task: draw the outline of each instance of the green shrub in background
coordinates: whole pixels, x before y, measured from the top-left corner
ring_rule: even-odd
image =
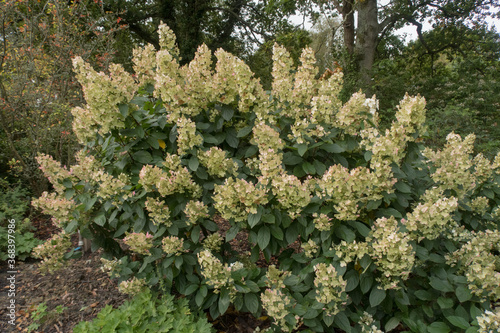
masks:
[[[74,130],[85,148],[77,156],[79,163],[67,170],[45,154],[37,159],[57,192],[44,194],[32,203],[50,215],[68,234],[80,229],[83,235],[92,239],[94,249],[101,247],[106,251],[106,267],[119,279],[122,292],[137,293],[145,286],[165,285],[167,290],[185,295],[192,307],[209,311],[213,319],[224,313],[232,303],[236,310],[260,315],[264,310],[273,320],[272,331],[290,331],[301,325],[319,333],[337,328],[349,332],[405,330],[415,332],[488,332],[485,325],[499,315],[499,251],[500,155],[492,163],[482,155],[472,156],[474,136],[448,135],[446,146],[437,151],[422,147],[419,135],[424,132],[425,102],[422,98],[406,96],[399,104],[394,122],[385,132],[378,128],[377,100],[356,92],[345,105],[338,98],[342,85],[341,72],[318,80],[312,50],[302,52],[300,67],[295,71],[286,50],[275,45],[272,91],[264,91],[244,62],[221,50],[216,52],[217,64],[213,70],[210,51],[202,45],[192,63],[180,68],[174,40],[167,26],[160,27],[161,51],[148,46],[135,51],[135,76],[126,73],[120,66],[111,66],[109,75],[96,72],[78,58],[74,62],[88,105],[74,109]],[[251,253],[237,253],[229,242],[238,235],[248,235]],[[213,220],[220,215],[232,226],[224,234]],[[277,260],[278,265],[254,265],[260,258]],[[59,234],[45,250],[47,254],[63,236]],[[56,262],[48,254],[44,265]],[[119,238],[127,245],[121,249]]]
[[[4,261],[8,259],[8,229],[9,221],[15,220],[15,256],[20,260],[24,260],[30,256],[33,248],[41,244],[43,242],[36,238],[33,233],[34,229],[29,218],[25,218],[29,211],[30,198],[28,195],[28,191],[20,185],[14,186],[3,180],[0,180],[0,187],[2,190],[0,193],[0,260]]]
[[[183,298],[175,300],[173,296],[167,294],[160,297],[153,295],[149,289],[146,289],[129,301],[126,302],[117,309],[114,309],[109,305],[99,312],[96,319],[91,322],[81,322],[74,327],[73,333],[92,333],[96,332],[105,333],[118,332],[122,333],[126,332],[135,333],[147,332],[156,333],[187,333],[191,332],[202,333],[210,333],[215,331],[202,314],[192,314],[189,309],[187,300]]]

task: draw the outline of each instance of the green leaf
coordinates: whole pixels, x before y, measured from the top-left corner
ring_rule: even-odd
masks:
[[[304,162],[302,165],[302,167],[304,171],[307,174],[313,175],[316,174],[316,170],[314,166],[310,163],[308,162]]]
[[[437,277],[433,276],[434,277],[430,277],[430,285],[435,289],[442,292],[450,292],[454,291],[452,286],[451,285],[447,280],[443,280]]]
[[[295,165],[300,164],[303,160],[303,158],[297,155],[293,152],[285,152],[283,156],[283,163],[286,165]]]
[[[397,190],[403,193],[410,193],[412,192],[411,187],[407,184],[400,181],[394,185]]]
[[[188,165],[190,169],[194,172],[196,172],[198,168],[199,164],[199,161],[197,157],[193,155],[189,160]]]
[[[94,222],[100,226],[104,226],[104,225],[106,222],[106,217],[104,213],[100,213],[99,215],[94,218]]]
[[[65,187],[69,189],[73,187],[73,184],[71,180],[69,179],[64,179],[63,184]]]
[[[434,322],[428,326],[427,329],[429,333],[446,333],[450,332],[450,328],[449,327],[446,323],[442,322]]]
[[[301,156],[303,156],[306,152],[308,148],[307,144],[300,144],[297,146],[298,152],[298,154]]]
[[[236,149],[239,145],[239,140],[237,137],[236,131],[232,128],[231,128],[227,130],[226,138],[225,139],[229,146]]]
[[[113,236],[114,238],[119,237],[125,233],[129,228],[129,224],[125,224],[121,225],[119,229],[115,232]]]
[[[234,110],[230,107],[225,105],[223,105],[221,109],[222,109],[221,112],[222,110],[221,114],[224,119],[224,120],[228,121],[231,120],[234,114]],[[223,313],[222,311],[221,313]]]
[[[373,277],[370,275],[366,275],[362,274],[360,278],[360,287],[362,292],[365,293],[369,291],[372,286],[373,282]]]
[[[436,298],[432,295],[432,294],[425,290],[418,290],[415,292],[415,296],[420,299],[423,300],[432,300]]]
[[[251,133],[253,129],[253,127],[251,126],[246,126],[238,131],[237,136],[239,138],[244,137]]]
[[[341,329],[348,333],[351,332],[351,328],[349,320],[345,312],[340,312],[336,315],[335,316],[335,324]]]
[[[78,221],[75,219],[74,219],[63,229],[67,232],[66,233],[70,234],[74,232],[78,226]]]
[[[127,117],[129,113],[129,109],[128,104],[120,104],[119,106],[118,104],[119,111],[124,118],[126,118]]]
[[[382,289],[377,288],[373,288],[371,292],[369,298],[370,305],[371,307],[375,307],[378,305],[385,299],[386,295],[386,291]]]
[[[398,318],[394,317],[392,317],[385,325],[385,331],[388,332],[394,329],[399,325],[400,321]]]
[[[227,231],[226,236],[226,241],[228,242],[235,238],[240,229],[240,227],[238,226],[233,226]]]
[[[261,218],[262,214],[262,209],[259,209],[257,213],[255,214],[249,214],[248,217],[248,223],[250,227],[251,228],[252,228],[256,225],[257,225]]]
[[[134,153],[132,156],[134,160],[142,164],[146,164],[150,163],[153,159],[150,153],[146,151],[141,150]]]
[[[359,273],[355,270],[351,270],[347,272],[344,278],[347,282],[345,289],[346,292],[349,292],[355,289],[359,284]]]
[[[461,303],[465,302],[471,299],[472,297],[472,295],[469,288],[464,286],[459,286],[456,290],[455,292],[458,299]]]
[[[452,307],[454,303],[453,299],[446,298],[442,297],[439,297],[437,301],[441,309],[447,309]]]
[[[153,148],[155,149],[159,149],[160,148],[160,144],[158,140],[158,139],[155,138],[151,136],[150,135],[147,139],[148,144]]]
[[[221,315],[225,313],[227,310],[231,302],[230,297],[229,290],[224,288],[220,294],[218,306],[218,309]]]
[[[269,227],[266,225],[259,229],[259,231],[257,237],[257,242],[261,250],[264,250],[270,242],[271,234]]]
[[[446,319],[453,325],[462,329],[467,329],[470,325],[464,318],[457,316],[447,316]]]
[[[323,320],[325,324],[329,327],[334,323],[334,316],[330,315],[332,314],[328,314],[325,312],[323,312]]]
[[[244,303],[246,307],[252,314],[256,314],[258,310],[259,306],[259,299],[256,294],[252,293],[248,293],[244,295]]]
[[[337,144],[333,143],[334,144],[325,144],[320,147],[320,149],[322,149],[330,153],[341,153],[345,151],[345,149]]]

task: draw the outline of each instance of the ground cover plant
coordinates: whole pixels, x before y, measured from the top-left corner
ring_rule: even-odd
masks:
[[[44,194],[32,203],[51,216],[64,231],[34,251],[43,259],[42,266],[48,273],[62,266],[68,235],[78,230],[106,252],[103,266],[120,279],[120,291],[138,295],[146,286],[184,295],[192,308],[207,310],[213,319],[226,312],[231,305],[238,311],[259,315],[264,312],[274,320],[270,330],[287,332],[302,326],[316,332],[331,331],[333,327],[349,332],[407,331],[416,332],[487,332],[498,328],[500,289],[499,175],[500,155],[491,162],[480,154],[472,156],[474,136],[447,135],[447,143],[440,151],[422,147],[420,136],[425,130],[425,101],[420,97],[405,96],[398,107],[395,119],[388,130],[378,130],[377,99],[356,92],[346,104],[339,100],[343,74],[335,71],[319,77],[311,49],[303,50],[300,68],[294,69],[288,52],[277,44],[274,49],[272,91],[264,91],[245,63],[220,49],[214,54],[218,62],[213,66],[212,55],[206,46],[200,46],[194,60],[181,68],[172,32],[164,25],[159,29],[161,50],[146,46],[134,52],[134,76],[114,64],[108,74],[96,72],[79,58],[73,60],[88,105],[75,108],[73,128],[84,149],[76,156],[79,163],[67,169],[45,154],[37,159],[56,191]],[[248,235],[248,241],[254,245],[249,253],[234,252],[229,241],[241,234]],[[215,217],[226,219],[231,226],[226,233],[219,232]],[[275,264],[255,265],[259,257]]]

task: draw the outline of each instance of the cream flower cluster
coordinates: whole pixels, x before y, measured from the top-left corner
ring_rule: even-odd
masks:
[[[125,238],[123,240],[129,247],[130,245],[130,250],[136,253],[146,255],[150,255],[149,249],[153,246],[152,242],[154,237],[148,233],[127,233]]]
[[[273,77],[272,87],[273,95],[277,104],[277,108],[282,108],[282,116],[292,116],[290,108],[287,102],[288,101],[292,100],[293,82],[293,76],[291,73],[293,66],[293,61],[288,51],[284,47],[274,44],[272,57],[273,63],[272,77]]]
[[[360,212],[359,205],[363,204],[371,200],[377,200],[382,198],[382,191],[392,192],[392,186],[395,180],[391,179],[392,172],[386,168],[378,170],[374,172],[368,168],[360,167],[350,170],[339,164],[330,167],[318,182],[320,190],[319,196],[329,196],[328,200],[334,202],[337,213],[335,217],[340,220],[355,220],[358,216]]]
[[[311,258],[311,259],[315,258],[315,254],[318,252],[319,246],[314,240],[310,239],[309,241],[301,244],[301,247],[306,257]]]
[[[282,332],[288,332],[292,331],[296,329],[298,322],[294,327],[290,327],[285,318],[290,312],[290,307],[292,303],[288,295],[284,294],[281,289],[266,289],[261,295],[262,306],[266,311],[267,313],[280,328]]]
[[[165,253],[170,256],[171,255],[177,256],[182,254],[185,251],[183,247],[184,245],[183,239],[181,239],[175,236],[167,236],[162,239],[162,248]]]
[[[371,108],[378,103],[374,96],[368,103],[365,95],[359,92],[353,94],[351,98],[340,108],[335,117],[334,121],[334,125],[339,128],[344,130],[346,134],[357,135],[361,128],[368,128],[372,127],[368,120],[377,122],[377,114]]]
[[[489,207],[489,199],[485,197],[481,196],[475,198],[471,200],[470,205],[473,211],[481,215],[484,215],[487,211]]]
[[[208,207],[205,205],[200,201],[199,201],[192,200],[187,203],[185,208],[184,211],[185,214],[188,219],[186,222],[189,224],[194,225],[201,219],[209,217],[208,211]]]
[[[268,201],[266,190],[258,185],[255,185],[245,180],[241,179],[228,178],[223,185],[214,185],[214,207],[220,212],[222,217],[226,219],[234,219],[235,222],[245,221],[249,214],[256,214],[258,205],[263,205],[269,202]]]
[[[294,104],[295,118],[301,118],[307,115],[303,113],[306,108],[299,108],[300,105],[310,105],[312,96],[316,94],[318,87],[318,82],[315,78],[318,73],[318,68],[315,66],[316,60],[313,49],[309,48],[303,49],[299,60],[301,64],[298,68],[295,77],[291,100]]]
[[[39,245],[33,249],[33,253],[35,258],[43,259],[39,266],[40,271],[44,273],[52,273],[62,267],[65,254],[71,246],[70,235],[63,231],[59,233],[54,235],[48,240],[44,243]]]
[[[330,230],[331,226],[331,222],[329,222],[333,219],[327,216],[327,215],[322,213],[318,215],[317,213],[313,213],[313,217],[314,217],[313,223],[314,223],[316,228],[320,231],[326,231]]]
[[[228,174],[237,175],[238,166],[236,162],[226,157],[227,153],[221,149],[217,147],[212,147],[211,149],[205,152],[203,151],[199,151],[198,156],[200,162],[203,166],[207,168],[207,172],[211,175],[215,177],[223,177]]]
[[[266,273],[266,284],[269,288],[276,289],[280,289],[285,288],[284,279],[291,275],[291,271],[282,271],[278,269],[275,265],[270,265]]]
[[[214,292],[219,293],[222,288],[230,288],[230,294],[234,296],[236,292],[233,288],[234,280],[231,276],[231,268],[226,264],[222,264],[219,259],[212,255],[212,253],[208,250],[203,250],[197,254],[198,262],[202,268],[201,273],[207,280],[207,284],[208,284],[214,287]]]
[[[347,283],[342,277],[342,276],[338,274],[333,265],[328,265],[324,263],[320,263],[314,266],[315,275],[314,284],[316,291],[316,300],[320,303],[325,304],[325,310],[328,315],[335,315],[340,311],[340,307],[347,301],[347,295],[345,291]]]
[[[472,133],[462,140],[460,136],[451,132],[447,137],[447,143],[444,148],[440,151],[435,152],[428,148],[423,151],[424,156],[428,158],[436,168],[435,172],[431,176],[434,181],[438,183],[440,187],[444,190],[450,189],[455,191],[459,199],[462,199],[468,191],[473,190],[476,186],[476,177],[471,171],[473,160],[469,157],[473,150],[473,145],[475,137]]]
[[[253,131],[253,141],[259,146],[259,159],[261,163],[259,167],[264,179],[270,179],[283,171],[282,164],[282,153],[279,151],[284,148],[284,144],[280,137],[278,132],[270,126],[265,124],[264,121],[254,126]]]
[[[196,124],[190,119],[185,118],[181,116],[177,121],[177,131],[178,135],[177,138],[178,154],[181,156],[185,154],[194,147],[203,143],[203,137],[196,133]]]
[[[413,268],[415,261],[415,251],[410,243],[411,239],[409,234],[405,232],[401,232],[396,219],[392,216],[389,218],[380,218],[376,220],[372,229],[366,240],[370,245],[371,249],[370,254],[383,276],[377,279],[383,284],[384,289],[391,289],[398,288],[399,280],[407,280]]]
[[[453,266],[457,265],[460,272],[464,274],[468,281],[471,292],[485,299],[488,298],[493,301],[500,299],[500,255],[494,255],[495,251],[500,253],[500,230],[491,231],[487,230],[476,233],[472,233],[472,238],[458,250],[447,257],[447,263]]]
[[[133,68],[140,86],[148,84],[155,84],[156,50],[152,44],[148,44],[143,47],[135,48],[133,51]]]
[[[100,258],[100,260],[102,264],[100,268],[102,272],[107,273],[109,277],[114,277],[114,273],[115,275],[118,271],[119,259],[118,261],[115,257],[113,260],[108,260],[104,258]]]
[[[419,242],[424,239],[435,239],[445,231],[451,227],[455,227],[457,226],[456,222],[452,220],[452,214],[458,207],[458,199],[454,197],[448,198],[443,196],[441,189],[433,188],[426,191],[423,196],[423,202],[418,204],[411,213],[408,213],[406,219],[401,221],[410,233],[411,237]]]
[[[123,128],[124,124],[123,117],[119,111],[118,105],[122,103],[128,103],[132,98],[136,91],[136,85],[132,76],[125,71],[122,66],[114,64],[109,67],[110,74],[109,76],[103,73],[94,71],[88,63],[85,63],[81,57],[75,57],[73,63],[77,78],[81,85],[84,93],[87,104],[86,108],[76,107],[71,111],[74,117],[73,126],[74,131],[81,143],[85,143],[86,141],[94,136],[95,132],[88,129],[98,125],[97,133],[106,133],[115,128]]]
[[[124,189],[127,185],[130,185],[130,181],[129,177],[125,174],[121,173],[118,177],[114,177],[103,170],[100,170],[92,175],[92,180],[99,186],[96,195],[100,197],[104,200],[119,197],[126,199],[131,192]],[[118,204],[117,202],[113,203],[117,206]]]
[[[368,243],[364,242],[358,242],[354,241],[350,243],[345,242],[347,241],[342,240],[339,244],[332,247],[331,249],[335,251],[336,256],[339,258],[341,267],[345,267],[348,263],[359,260],[366,254],[370,255],[371,249]]]
[[[71,172],[65,168],[61,167],[60,163],[54,160],[51,156],[44,154],[39,154],[36,158],[41,170],[53,186],[57,193],[63,194],[66,188],[61,183],[64,179],[68,178],[73,179]]]
[[[142,292],[146,285],[146,283],[144,279],[139,279],[134,276],[130,279],[126,281],[123,281],[119,284],[118,289],[121,293],[127,294],[133,296],[137,295]]]
[[[373,317],[373,316],[366,312],[364,312],[362,317],[360,318],[361,330],[362,333],[384,333],[375,325],[375,321]]]
[[[153,224],[158,225],[162,224],[169,228],[172,224],[172,221],[170,219],[170,211],[169,207],[164,201],[157,198],[148,197],[145,203],[145,207],[149,214],[150,219],[152,220]]]
[[[476,318],[478,323],[479,328],[478,333],[492,333],[499,332],[500,330],[500,307],[498,307],[492,311],[485,311],[484,314]]]
[[[281,174],[272,179],[272,191],[279,203],[279,206],[287,211],[289,215],[292,219],[299,215],[302,210],[310,203],[312,197],[310,193],[308,181],[301,182],[295,175]]]
[[[194,197],[198,197],[202,191],[200,186],[194,182],[189,171],[186,167],[179,166],[174,170],[164,171],[160,168],[156,166],[144,165],[139,174],[139,183],[148,191],[156,190],[163,196],[171,195],[175,193],[182,193],[191,192]]]
[[[221,246],[223,242],[223,239],[219,233],[215,232],[215,233],[208,235],[203,241],[203,247],[208,250],[212,252],[218,252],[221,250]]]
[[[241,112],[248,112],[255,105],[261,105],[266,97],[265,93],[257,78],[255,78],[253,73],[248,66],[242,60],[223,50],[219,49],[214,53],[217,58],[216,73],[213,77],[213,83],[219,96],[219,101],[225,104],[230,104],[238,100],[238,110]]]
[[[52,215],[52,221],[54,225],[60,228],[64,228],[73,218],[72,213],[76,208],[76,204],[73,200],[69,200],[62,196],[53,192],[49,194],[48,192],[43,192],[39,198],[33,200],[32,203],[33,207],[36,208],[41,209],[44,214]]]

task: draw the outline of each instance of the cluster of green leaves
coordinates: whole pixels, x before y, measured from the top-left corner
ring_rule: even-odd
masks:
[[[119,332],[131,332],[135,333],[146,332],[170,333],[193,332],[208,333],[215,332],[203,314],[192,314],[189,309],[186,298],[173,299],[175,298],[168,294],[159,297],[148,289],[126,302],[117,309],[115,309],[109,305],[102,309],[94,320],[90,322],[81,322],[74,327],[73,333],[87,333],[100,332],[104,333]]]
[[[6,182],[0,179],[0,185],[3,189],[0,193],[0,260],[7,260],[8,256],[7,249],[8,243],[8,221],[15,220],[15,241],[16,258],[23,260],[31,256],[32,249],[43,242],[36,238],[33,232],[34,228],[31,224],[30,219],[25,217],[29,212],[30,197],[28,195],[28,191],[20,185],[13,186]]]

